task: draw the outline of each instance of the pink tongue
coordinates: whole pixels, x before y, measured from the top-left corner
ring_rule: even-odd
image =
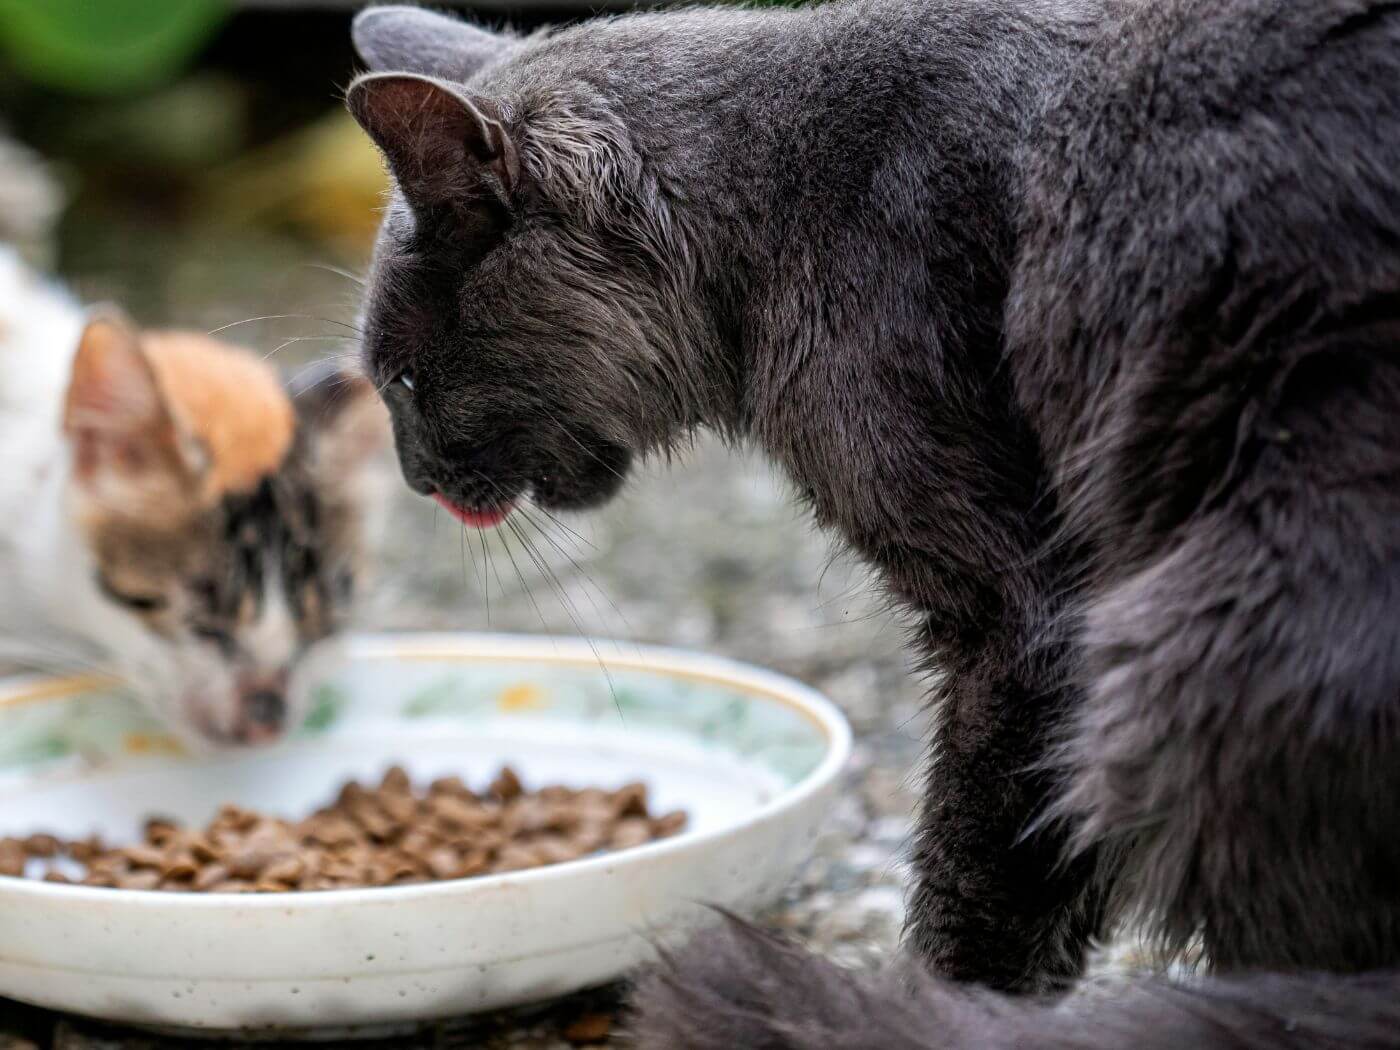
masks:
[[[435,493],[432,498],[462,523],[480,529],[490,528],[498,525],[506,519],[511,511],[511,505],[507,505],[487,511],[475,511],[462,508],[453,503],[440,493]]]

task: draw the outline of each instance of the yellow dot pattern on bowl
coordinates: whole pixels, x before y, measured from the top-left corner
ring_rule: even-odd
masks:
[[[502,689],[497,698],[497,707],[504,712],[516,712],[541,709],[547,706],[545,692],[537,686],[529,683],[519,683]]]

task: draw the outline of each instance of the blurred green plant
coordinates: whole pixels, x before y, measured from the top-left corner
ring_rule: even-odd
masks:
[[[140,90],[162,82],[178,73],[230,14],[228,0],[0,0],[0,47],[16,72],[47,87],[88,94],[115,94]]]

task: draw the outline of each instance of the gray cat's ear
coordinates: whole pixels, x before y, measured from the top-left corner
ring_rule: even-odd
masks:
[[[356,16],[352,25],[352,37],[356,50],[371,70],[377,72],[402,71],[463,82],[484,69],[506,58],[518,48],[519,40],[507,34],[492,32],[444,15],[410,6],[394,5],[367,8]]]
[[[462,206],[480,200],[483,188],[506,203],[516,188],[520,173],[518,152],[494,105],[487,100],[470,97],[444,82],[413,74],[371,74],[355,79],[347,93],[347,104],[353,116],[382,151],[410,206]]]

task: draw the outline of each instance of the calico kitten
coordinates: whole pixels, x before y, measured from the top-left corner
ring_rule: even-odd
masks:
[[[918,621],[915,644],[943,676],[910,902],[909,947],[933,975],[857,980],[743,927],[712,934],[641,991],[640,1042],[659,1048],[1131,1047],[1400,1047],[1400,403],[1400,5],[1379,0],[929,0],[861,0],[790,9],[715,9],[615,18],[517,40],[410,9],[372,9],[356,21],[356,45],[375,72],[353,83],[347,101],[395,175],[366,308],[365,365],[386,392],[408,481],[489,523],[525,494],[553,508],[585,507],[614,495],[630,461],[702,426],[760,444],[789,472],[819,520],[870,562]],[[1145,923],[1168,954],[1199,937],[1221,979],[1187,987],[1147,984],[1058,1006],[958,987],[947,977],[1009,993],[1057,991],[1081,972],[1090,940],[1124,918]]]
[[[88,313],[0,249],[0,446],[6,450],[0,481],[0,634],[7,650],[42,664],[75,660],[112,666],[193,746],[252,744],[275,740],[305,714],[290,680],[308,646],[335,633],[345,622],[376,510],[373,455],[389,435],[382,408],[365,381],[324,367],[290,396],[273,370],[253,355],[190,332],[139,332],[113,313]]]

